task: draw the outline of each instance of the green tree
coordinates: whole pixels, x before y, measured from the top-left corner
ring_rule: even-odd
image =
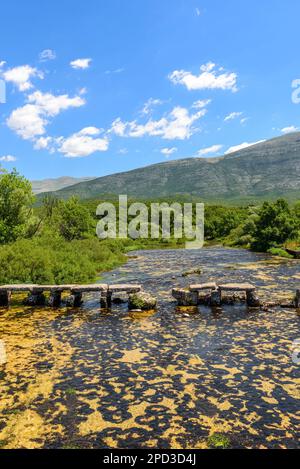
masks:
[[[259,251],[268,251],[270,248],[282,246],[287,240],[296,236],[299,228],[296,218],[291,211],[287,202],[283,198],[274,203],[265,202],[259,212],[258,217],[255,223],[255,229],[253,235],[254,240],[252,244],[252,248]]]
[[[94,224],[94,221],[90,214],[89,210],[81,204],[77,198],[73,197],[66,201],[59,201],[58,205],[53,210],[52,224],[56,225],[60,234],[65,240],[70,241],[78,239],[83,239],[88,236]]]
[[[59,201],[56,197],[51,194],[47,194],[47,195],[43,197],[42,202],[41,213],[41,217],[49,221],[51,220],[54,214],[55,209],[59,206]]]
[[[26,227],[31,216],[31,207],[34,199],[30,182],[18,174],[16,170],[11,171],[13,172],[3,172],[0,175],[0,244],[3,244],[14,241],[20,237],[25,236],[26,231]]]
[[[228,208],[220,206],[209,206],[209,205],[205,207],[205,235],[206,239],[220,239],[225,237],[229,235],[231,231],[237,228],[240,224],[247,216],[247,210],[239,208]]]

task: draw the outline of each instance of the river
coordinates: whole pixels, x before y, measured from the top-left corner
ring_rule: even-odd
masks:
[[[241,250],[209,248],[196,251],[179,250],[169,251],[145,251],[130,254],[129,263],[103,276],[101,280],[110,283],[138,282],[160,299],[158,311],[149,313],[129,313],[125,304],[114,304],[111,312],[100,310],[98,297],[88,295],[81,309],[26,308],[14,303],[9,309],[0,309],[0,339],[2,346],[2,361],[0,365],[0,448],[207,448],[209,436],[215,433],[226,434],[234,448],[300,448],[300,366],[292,361],[292,343],[300,337],[300,314],[294,309],[276,309],[272,312],[249,311],[242,305],[226,306],[216,311],[200,306],[197,311],[178,310],[170,294],[173,286],[185,286],[200,281],[251,282],[257,285],[260,297],[271,301],[277,298],[291,298],[300,284],[299,261],[282,260]],[[201,268],[202,275],[181,276],[185,272]]]

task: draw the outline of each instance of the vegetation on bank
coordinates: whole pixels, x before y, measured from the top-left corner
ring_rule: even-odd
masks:
[[[96,208],[100,201],[94,200],[80,202],[78,199],[58,200],[49,194],[37,208],[33,206],[34,200],[30,183],[16,172],[11,173],[3,172],[0,176],[0,283],[86,283],[95,281],[101,272],[111,269],[126,261],[125,253],[132,250],[183,246],[184,240],[166,239],[152,240],[108,240],[100,241],[96,236]],[[205,209],[205,235],[207,242],[219,242],[228,246],[249,248],[253,250],[288,256],[283,247],[289,246],[293,249],[300,245],[300,201],[291,207],[283,198],[274,203],[265,203],[259,207],[227,207],[207,205]]]

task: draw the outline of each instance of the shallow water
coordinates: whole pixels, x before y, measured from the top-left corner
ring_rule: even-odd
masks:
[[[126,305],[114,305],[112,312],[100,310],[98,298],[87,295],[83,308],[74,310],[31,309],[18,306],[0,310],[0,339],[5,346],[7,363],[0,365],[0,447],[7,448],[138,448],[206,448],[209,435],[218,432],[228,435],[233,447],[266,448],[299,448],[300,424],[300,366],[292,363],[292,342],[300,336],[300,317],[296,310],[277,309],[273,313],[249,311],[243,306],[227,306],[216,312],[202,306],[192,314],[177,310],[170,293],[173,286],[186,286],[199,281],[250,281],[258,286],[259,293],[264,299],[291,298],[300,282],[299,261],[284,261],[243,251],[212,248],[199,251],[157,251],[139,252],[125,266],[104,276],[105,281],[111,283],[138,282],[160,299],[157,313],[128,314]],[[202,275],[182,277],[183,272],[201,268]]]

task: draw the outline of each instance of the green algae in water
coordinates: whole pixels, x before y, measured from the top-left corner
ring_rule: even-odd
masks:
[[[216,433],[216,434],[211,435],[208,440],[208,444],[209,448],[216,449],[229,449],[231,443],[229,437],[228,437],[225,435]]]
[[[141,252],[125,266],[104,277],[108,283],[123,282],[142,283],[145,290],[159,297],[159,308],[155,314],[130,315],[126,305],[114,305],[111,312],[101,311],[97,296],[86,296],[83,309],[69,310],[35,309],[15,307],[0,310],[0,337],[6,344],[7,360],[0,383],[0,441],[5,441],[5,448],[61,448],[70,446],[96,448],[208,448],[210,434],[230,435],[231,442],[238,441],[239,446],[257,448],[299,448],[299,406],[300,392],[299,367],[291,362],[292,342],[299,337],[300,318],[295,311],[276,310],[275,314],[250,312],[243,306],[226,306],[215,314],[208,308],[201,307],[194,314],[184,315],[177,312],[171,296],[172,287],[187,288],[190,279],[181,278],[182,266],[191,271],[200,264],[205,266],[205,280],[229,281],[226,265],[237,264],[237,270],[230,273],[230,281],[246,280],[258,285],[259,293],[267,299],[284,294],[293,296],[299,281],[299,263],[291,262],[280,263],[268,262],[269,257],[252,253],[212,248],[199,251],[167,251]]]

